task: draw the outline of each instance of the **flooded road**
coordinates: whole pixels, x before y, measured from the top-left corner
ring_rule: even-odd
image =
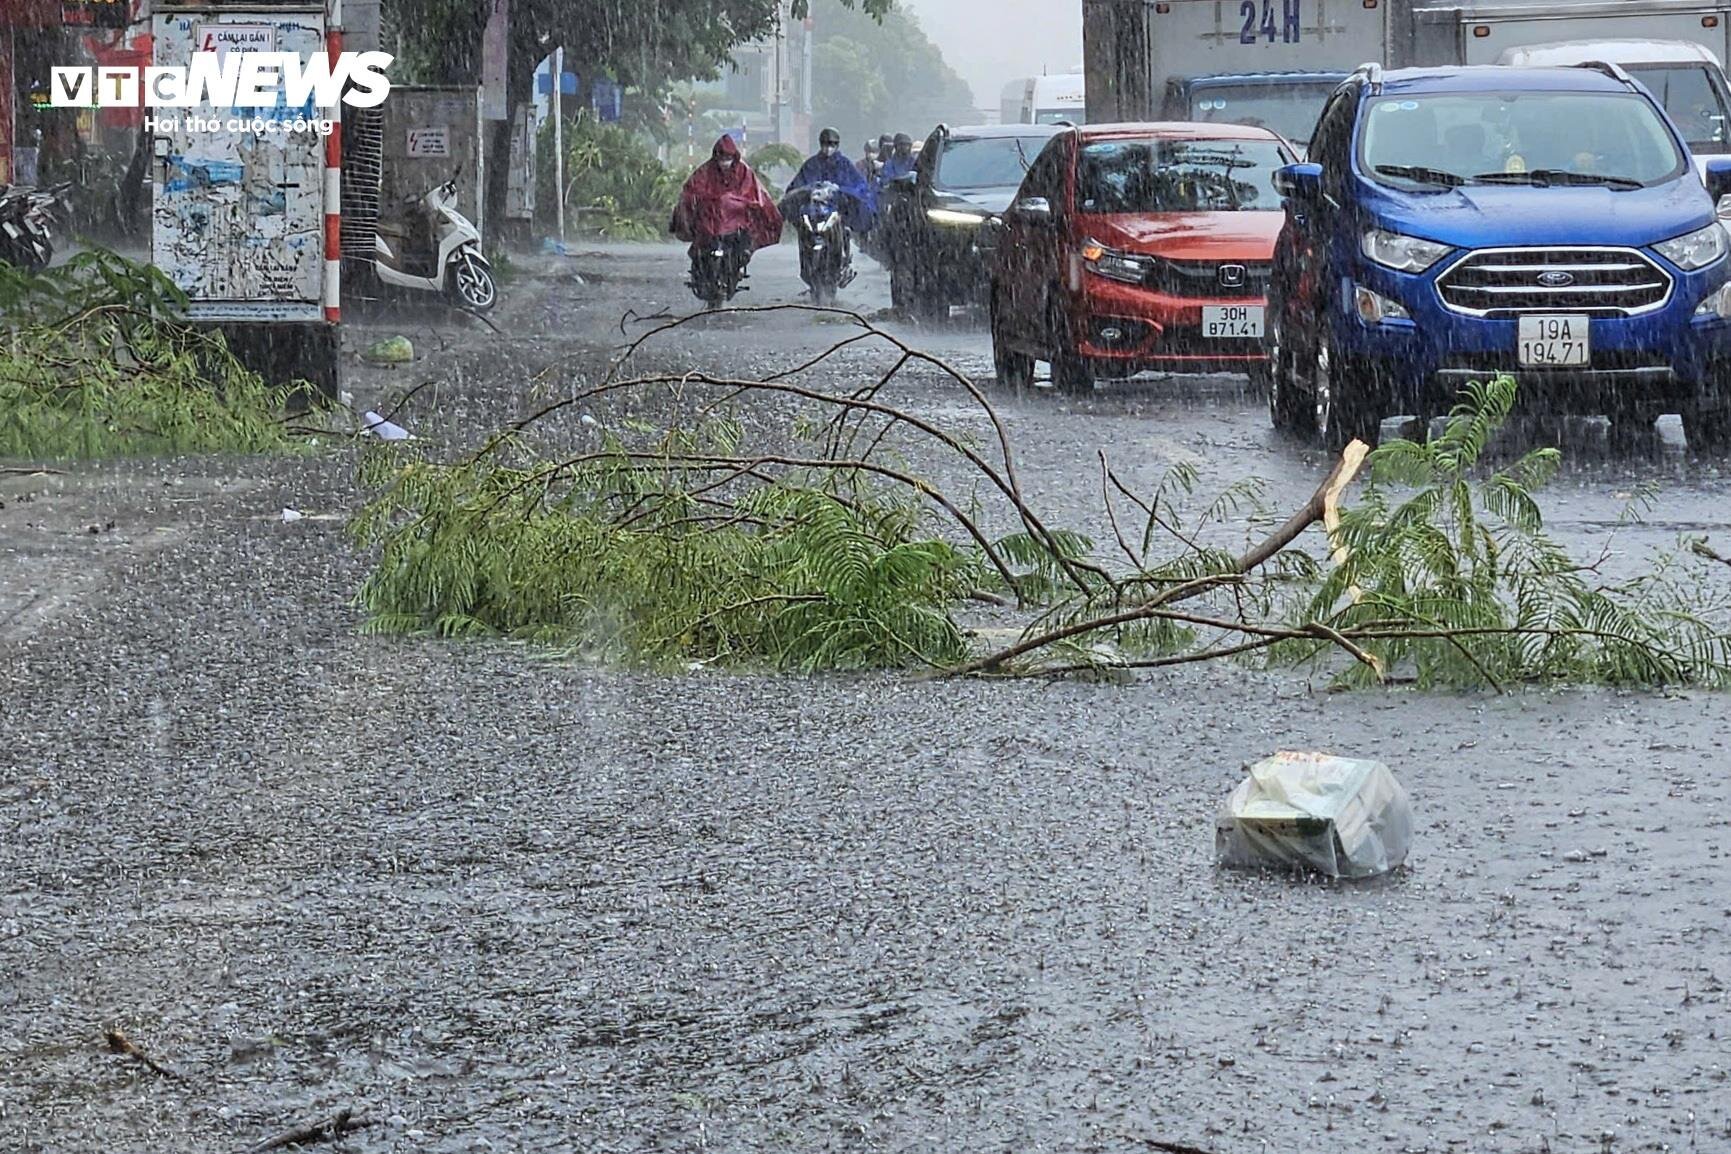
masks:
[[[0,485],[0,1151],[237,1151],[348,1107],[374,1124],[316,1149],[359,1151],[1144,1151],[1161,1141],[1213,1152],[1710,1151],[1731,1148],[1731,782],[1724,773],[1731,706],[1705,693],[1333,694],[1301,677],[1197,666],[1123,686],[924,683],[907,677],[668,676],[562,668],[516,646],[363,638],[352,597],[366,567],[341,530],[359,499],[344,447],[301,460],[126,462]],[[511,336],[392,318],[355,342],[403,331],[421,359],[401,370],[356,369],[358,402],[376,407],[431,379],[398,418],[421,436],[470,444],[571,382],[604,374],[623,312],[689,311],[677,248],[588,249],[508,283],[498,322]],[[1032,500],[1048,519],[1103,536],[1098,451],[1137,486],[1188,460],[1204,494],[1260,477],[1273,510],[1303,501],[1327,467],[1320,454],[1273,435],[1258,397],[1224,380],[1108,385],[1091,398],[998,395]],[[1214,871],[1212,817],[1249,760],[1292,745],[1384,758],[1411,791],[1417,827],[1409,871],[1383,884],[1342,887]],[[1681,455],[1675,428],[1651,456],[1618,456],[1588,427],[1543,507],[1570,549],[1632,567],[1687,534],[1726,537],[1725,475]],[[811,314],[709,317],[643,355],[656,364],[760,374],[799,361],[845,330]],[[961,387],[926,369],[891,385],[896,402],[984,436],[989,428]],[[961,317],[936,333],[890,325],[971,375],[990,374],[985,332]],[[751,304],[791,299],[799,287],[789,245],[755,263]],[[884,351],[857,347],[838,357],[830,387],[883,370]],[[888,285],[870,263],[841,303],[881,310]],[[114,1024],[177,1077],[106,1051]],[[1651,488],[1649,521],[1618,530],[1621,509]]]

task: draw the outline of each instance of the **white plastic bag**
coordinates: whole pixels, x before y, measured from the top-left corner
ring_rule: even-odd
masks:
[[[1221,865],[1236,868],[1305,868],[1336,878],[1366,878],[1388,872],[1404,863],[1411,841],[1412,817],[1409,796],[1384,763],[1313,753],[1281,752],[1250,767],[1245,779],[1228,799],[1216,822],[1216,858]]]

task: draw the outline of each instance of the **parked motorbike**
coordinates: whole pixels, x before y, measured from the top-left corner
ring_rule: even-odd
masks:
[[[835,183],[821,182],[795,191],[794,196],[801,198],[792,217],[798,221],[801,278],[808,285],[813,303],[826,306],[834,303],[837,291],[851,283],[856,274],[851,262],[851,235],[843,216],[844,193]]]
[[[708,309],[716,309],[742,291],[748,291],[748,286],[741,285],[750,256],[751,244],[749,234],[737,233],[730,236],[702,238],[692,246],[691,267],[687,284]]]
[[[48,267],[53,257],[53,228],[65,220],[68,210],[65,195],[71,185],[65,183],[45,188],[0,185],[0,262],[32,273]]]
[[[488,260],[481,254],[479,230],[456,207],[457,187],[455,177],[407,205],[400,220],[379,222],[371,268],[379,283],[388,288],[444,294],[457,306],[478,313],[489,311],[496,303],[497,291]]]

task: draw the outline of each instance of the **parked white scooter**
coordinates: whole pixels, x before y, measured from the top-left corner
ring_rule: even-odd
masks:
[[[456,306],[478,313],[492,309],[498,296],[490,265],[480,251],[480,232],[456,207],[456,177],[416,201],[404,221],[378,224],[372,268],[382,286],[447,295]]]

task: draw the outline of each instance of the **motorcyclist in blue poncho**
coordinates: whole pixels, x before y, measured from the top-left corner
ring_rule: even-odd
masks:
[[[788,187],[788,197],[784,199],[784,206],[802,188],[826,182],[834,184],[844,195],[843,218],[848,228],[857,234],[867,233],[875,222],[876,208],[876,192],[856,165],[842,153],[839,132],[831,127],[821,131],[819,152],[806,160]]]
[[[878,182],[880,189],[891,181],[915,172],[915,160],[912,137],[905,133],[899,133],[894,136],[892,151],[889,157],[880,167],[878,175]]]

